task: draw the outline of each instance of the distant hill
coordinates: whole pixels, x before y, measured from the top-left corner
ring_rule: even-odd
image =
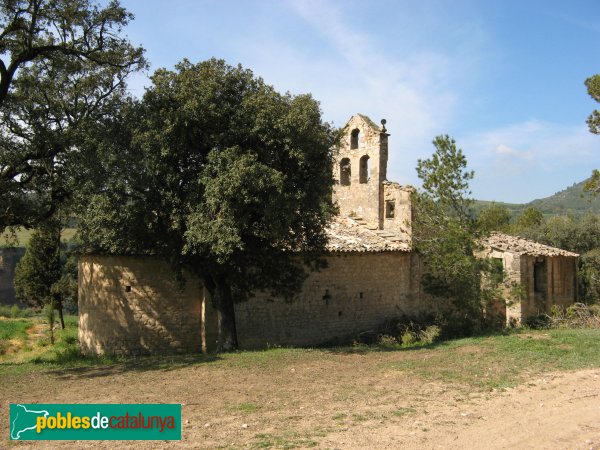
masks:
[[[494,203],[506,207],[515,216],[528,207],[533,206],[540,210],[545,216],[562,215],[582,215],[589,212],[600,214],[600,196],[592,198],[589,194],[583,193],[583,186],[587,180],[585,180],[579,183],[575,183],[571,186],[548,197],[534,200],[525,204],[516,204],[476,200],[474,206],[475,211],[478,212],[483,209]]]

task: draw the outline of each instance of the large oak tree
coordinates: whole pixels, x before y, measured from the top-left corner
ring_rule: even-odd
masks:
[[[233,67],[220,60],[213,59],[196,65],[184,60],[172,71],[162,69],[153,74],[151,86],[140,103],[131,105],[104,140],[97,143],[103,180],[90,195],[80,223],[80,234],[85,247],[91,251],[107,253],[151,253],[168,259],[177,270],[185,268],[199,275],[210,293],[218,313],[220,352],[238,348],[233,302],[246,300],[257,289],[271,290],[274,294],[290,297],[300,289],[306,265],[315,265],[326,241],[324,228],[333,211],[331,202],[333,129],[322,121],[318,103],[308,95],[281,94],[241,66]]]
[[[0,231],[8,226],[33,227],[55,215],[58,208],[63,208],[78,185],[78,174],[86,171],[87,157],[82,156],[83,142],[99,132],[107,118],[114,114],[125,96],[125,80],[130,73],[146,66],[142,49],[133,46],[121,35],[122,29],[133,17],[114,0],[104,8],[87,0],[4,0],[0,8],[0,198]]]

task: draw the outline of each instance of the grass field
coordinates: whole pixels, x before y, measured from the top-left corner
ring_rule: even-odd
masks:
[[[0,376],[50,369],[54,370],[117,365],[122,371],[161,368],[175,368],[180,366],[203,365],[209,361],[213,367],[241,373],[248,368],[268,371],[279,367],[301,362],[334,361],[344,355],[378,355],[381,367],[415,375],[425,380],[433,380],[463,385],[483,391],[514,386],[533,374],[556,370],[569,370],[600,367],[600,329],[550,330],[516,330],[511,333],[461,339],[424,346],[414,347],[365,345],[323,349],[277,348],[260,351],[244,351],[232,354],[214,355],[184,355],[126,358],[106,356],[98,357],[82,357],[79,352],[77,338],[77,316],[65,316],[66,330],[56,329],[56,345],[50,346],[47,327],[41,317],[25,319],[0,319],[0,339],[19,339],[24,342],[19,350],[0,357]],[[35,331],[28,336],[26,332],[28,328]]]
[[[32,229],[19,228],[16,233],[16,241],[14,240],[14,236],[6,232],[0,236],[0,248],[5,247],[8,245],[12,246],[21,247],[27,247],[33,231]],[[61,236],[62,241],[68,241],[74,237],[76,230],[75,228],[67,228],[62,231]]]
[[[419,347],[383,346],[358,346],[331,348],[276,348],[219,355],[188,355],[126,358],[80,356],[77,342],[77,316],[68,316],[66,330],[57,330],[57,344],[49,345],[47,326],[40,317],[2,320],[8,335],[23,337],[23,324],[28,324],[27,337],[20,346],[0,357],[0,396],[5,402],[52,403],[179,403],[183,405],[184,439],[192,448],[363,448],[370,445],[369,436],[377,437],[384,447],[404,433],[409,441],[416,439],[441,439],[461,424],[474,408],[490,408],[477,402],[490,401],[539,381],[559,372],[600,367],[600,330],[518,330],[511,333],[462,339]],[[520,416],[513,411],[500,414],[499,431],[505,430],[507,421]],[[576,380],[558,386],[570,395],[584,384]],[[582,414],[590,414],[581,405],[557,396],[556,402],[575,406]],[[136,448],[161,448],[149,443]],[[535,400],[534,408],[550,401]],[[7,423],[0,413],[0,429]],[[578,398],[586,399],[590,394],[584,391]],[[441,436],[433,435],[431,430],[440,430]],[[517,400],[509,399],[507,405],[514,405]]]

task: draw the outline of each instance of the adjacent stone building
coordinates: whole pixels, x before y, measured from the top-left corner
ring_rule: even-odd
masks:
[[[564,307],[571,305],[577,298],[577,264],[578,254],[541,244],[521,238],[500,233],[492,233],[489,237],[482,241],[483,249],[480,255],[497,261],[499,268],[503,269],[504,278],[503,283],[504,297],[508,300],[505,313],[507,323],[516,324],[543,313],[549,313],[553,305]]]
[[[256,348],[271,345],[314,345],[347,341],[362,332],[373,330],[387,320],[405,316],[427,315],[435,312],[438,302],[424,294],[421,287],[421,264],[411,249],[412,187],[387,181],[388,135],[383,119],[380,127],[365,116],[357,114],[345,126],[346,134],[335,157],[333,198],[341,213],[326,231],[329,237],[326,254],[327,268],[309,275],[297,297],[291,303],[259,291],[249,302],[235,304],[238,337],[241,348]],[[145,353],[212,350],[216,341],[216,315],[207,292],[200,281],[188,276],[184,291],[180,291],[167,263],[151,257],[87,255],[79,259],[79,338],[85,353]],[[510,312],[508,316],[520,318],[533,314],[554,303],[567,304],[574,300],[575,257],[558,255],[546,261],[546,283],[544,300],[526,301],[520,314]],[[535,300],[543,278],[537,262],[541,255],[516,252],[493,244],[486,256],[502,258],[510,277],[533,288],[532,295]]]

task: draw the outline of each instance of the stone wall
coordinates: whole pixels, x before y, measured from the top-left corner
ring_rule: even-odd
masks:
[[[502,287],[504,298],[512,300],[506,307],[506,319],[508,323],[518,323],[543,313],[549,313],[553,305],[565,307],[573,304],[577,298],[576,274],[577,268],[577,258],[566,256],[540,256],[522,255],[508,251],[490,250],[479,255],[482,256],[502,260],[505,275]],[[520,299],[514,295],[516,286],[520,287],[523,297]],[[536,284],[536,270],[541,270]]]
[[[573,304],[577,298],[576,274],[577,268],[577,258],[562,256],[521,256],[520,260],[521,284],[526,287],[527,298],[522,302],[521,311],[523,319],[543,313],[549,313],[553,305],[565,307]],[[536,284],[540,284],[540,278],[545,282],[536,289]],[[536,283],[536,270],[541,271]]]
[[[408,252],[366,253],[335,253],[327,257],[328,267],[322,271],[310,273],[301,293],[290,302],[260,292],[248,302],[235,305],[239,341],[242,349],[263,348],[269,345],[316,345],[325,343],[348,342],[360,332],[371,330],[388,320],[406,315],[413,316],[434,312],[434,303],[423,299],[416,257]],[[80,259],[79,298],[80,323],[79,336],[83,352],[90,354],[116,353],[127,354],[187,352],[202,351],[204,334],[205,350],[214,351],[217,337],[217,316],[210,300],[198,281],[188,276],[184,291],[180,291],[168,264],[154,258],[87,256]]]
[[[411,196],[415,189],[410,186],[402,186],[397,183],[388,181],[383,183],[383,229],[392,231],[403,237],[406,241],[410,242],[412,238],[412,223],[413,217],[412,200]]]
[[[87,354],[128,354],[197,352],[202,350],[202,339],[203,289],[198,281],[186,276],[185,289],[181,289],[167,263],[151,257],[130,257],[84,256],[79,260],[79,339],[83,352]]]
[[[359,333],[374,329],[388,320],[406,315],[411,316],[430,313],[434,310],[434,303],[426,301],[422,295],[420,279],[414,254],[406,252],[368,253],[338,253],[327,257],[328,268],[320,272],[312,272],[305,282],[301,293],[293,300],[289,302],[260,293],[246,303],[236,304],[236,315],[239,343],[242,348],[258,348],[270,345],[313,345],[348,342]]]

